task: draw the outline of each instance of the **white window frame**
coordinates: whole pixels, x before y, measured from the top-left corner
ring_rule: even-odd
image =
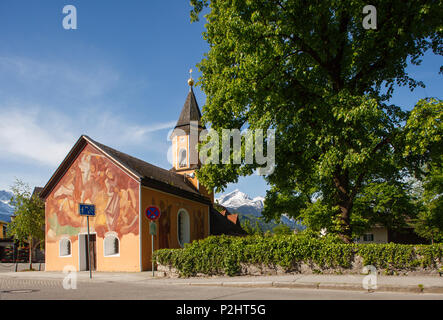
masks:
[[[72,243],[70,239],[66,237],[59,239],[59,257],[64,258],[72,257]],[[62,244],[63,241],[68,241],[69,243],[69,254],[67,255],[63,255],[61,254]]]
[[[103,240],[103,253],[104,257],[120,257],[120,240],[117,235],[117,234],[112,233],[110,234],[106,234]],[[118,243],[118,253],[114,254],[106,254],[106,239],[108,238],[112,238],[117,239]]]
[[[189,243],[191,242],[190,217],[189,213],[185,209],[181,208],[183,209],[179,209],[177,213],[177,238],[179,245],[183,248],[185,243]],[[183,241],[183,244],[180,240],[180,221],[179,217],[182,212],[186,217],[187,217],[185,223],[188,225],[184,228],[186,228],[187,237],[183,237],[188,239],[186,240],[188,241]]]

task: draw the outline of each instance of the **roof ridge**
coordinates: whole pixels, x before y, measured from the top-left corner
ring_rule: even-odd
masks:
[[[157,166],[153,164],[147,162],[141,159],[130,155],[124,152],[118,150],[109,146],[99,142],[87,136],[85,136],[86,138],[95,144],[106,147],[106,148],[110,149],[115,152],[119,153],[123,155],[133,159],[139,161],[143,162],[158,169],[167,171],[169,171],[165,169]],[[103,149],[102,151],[104,151]]]
[[[120,151],[116,149],[103,144],[87,136],[83,136],[88,140],[94,144],[100,149],[106,149],[100,151],[107,153],[107,149],[113,153],[117,153],[117,156],[120,155],[131,159],[136,161],[141,162],[141,164],[147,165],[151,167],[156,170],[160,171],[177,179],[183,180],[183,181],[188,187],[192,188],[195,192],[200,193],[195,187],[192,183],[191,183],[182,175],[166,169],[157,166],[143,160]],[[121,161],[125,159],[114,159],[123,165],[127,169],[131,171],[136,171],[133,173],[138,174],[139,178],[154,178],[152,175],[148,176],[141,173],[136,170],[131,166],[123,161]],[[174,186],[181,189],[183,189],[179,186]],[[110,156],[112,157],[112,153]]]

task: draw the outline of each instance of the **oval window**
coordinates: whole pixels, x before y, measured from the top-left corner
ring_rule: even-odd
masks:
[[[178,220],[177,224],[178,232],[178,241],[181,247],[183,247],[185,243],[189,243],[190,241],[190,225],[189,214],[184,209],[180,209],[178,213]]]
[[[182,148],[179,152],[179,167],[187,167],[187,154],[186,149]]]

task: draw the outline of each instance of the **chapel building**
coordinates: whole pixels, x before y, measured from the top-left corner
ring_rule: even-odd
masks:
[[[199,183],[194,173],[199,167],[199,163],[192,165],[191,156],[197,150],[190,137],[191,125],[197,123],[199,132],[205,127],[201,124],[201,114],[193,90],[193,79],[188,80],[190,89],[174,130],[171,136],[172,144],[173,168],[169,170],[158,167],[102,144],[85,135],[81,136],[39,194],[45,201],[45,271],[61,271],[67,266],[72,266],[79,271],[93,270],[100,271],[123,271],[130,272],[151,270],[151,237],[149,233],[149,221],[145,214],[146,209],[153,205],[160,209],[161,215],[157,222],[157,234],[154,238],[155,249],[166,248],[182,248],[184,244],[213,235],[225,234],[236,235],[244,234],[238,220],[221,213],[214,209],[214,195]],[[89,231],[90,235],[88,243],[87,217],[79,214],[79,204],[94,204],[96,216],[89,218]]]

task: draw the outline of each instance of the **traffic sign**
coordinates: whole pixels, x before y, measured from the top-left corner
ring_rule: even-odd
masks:
[[[95,216],[95,205],[91,204],[79,204],[79,214],[85,216]]]
[[[155,206],[151,206],[147,208],[145,213],[147,218],[152,221],[154,221],[158,219],[160,217],[161,213],[159,208]]]

